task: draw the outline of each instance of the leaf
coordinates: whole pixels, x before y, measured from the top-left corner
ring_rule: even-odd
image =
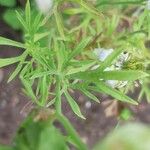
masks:
[[[19,57],[7,58],[0,58],[0,68],[3,67],[13,64],[20,61],[21,59],[20,55]]]
[[[99,77],[100,74],[95,71],[86,71],[84,72],[80,72],[68,75],[67,77],[70,79],[78,79],[86,81],[94,82],[99,81],[100,78]]]
[[[100,103],[99,99],[94,95],[87,90],[83,88],[80,88],[81,92],[82,92],[88,97],[92,100],[93,100],[98,103]]]
[[[8,82],[8,83],[14,79],[21,70],[24,62],[28,54],[27,52],[26,54],[26,50],[21,56],[20,62],[13,73],[12,73],[7,82]]]
[[[85,118],[82,114],[78,105],[73,98],[69,95],[68,91],[65,91],[64,93],[66,97],[68,102],[70,105],[72,109],[75,114],[83,119],[85,119]]]
[[[114,2],[116,1],[112,2],[108,1],[103,1],[98,3],[97,6],[110,5],[135,5],[139,4],[140,5],[144,2],[146,1],[144,0],[131,0],[127,1],[118,1]]]
[[[22,67],[23,64],[21,63],[19,64],[18,64],[17,68],[15,70],[11,75],[8,80],[7,83],[11,82],[17,75],[20,71],[21,71]]]
[[[69,61],[74,57],[81,53],[84,49],[89,43],[91,39],[92,38],[84,38],[77,46],[70,54],[68,57],[67,63]]]
[[[65,142],[65,138],[61,135],[60,131],[55,128],[56,127],[50,126],[52,127],[43,128],[40,136],[40,140],[38,144],[39,144],[38,150],[57,150],[55,149],[60,150],[67,150],[67,146]]]
[[[40,102],[41,100],[41,105],[44,106],[46,105],[46,102],[48,98],[49,92],[49,87],[50,83],[47,81],[47,77],[45,74],[42,79],[40,90],[41,94],[41,98]]]
[[[0,145],[0,150],[14,150],[12,147],[4,146]]]
[[[102,92],[111,96],[117,99],[118,100],[122,101],[123,102],[127,102],[135,105],[139,105],[138,104],[136,101],[125,95],[119,91],[108,86],[104,83],[100,81],[96,83],[96,86],[99,90],[100,88],[100,92],[101,90]]]
[[[55,98],[53,99],[48,102],[46,106],[47,108],[54,104],[56,99]]]
[[[26,79],[25,79],[22,77],[20,77],[21,80],[25,88],[26,92],[26,93],[30,98],[31,96],[31,100],[34,102],[37,102],[37,99],[33,91],[31,83]]]
[[[63,27],[62,19],[59,12],[58,11],[57,4],[56,7],[54,9],[54,14],[56,22],[58,29],[59,32],[62,39],[65,40],[64,25]]]
[[[5,45],[17,47],[22,48],[26,48],[25,45],[19,42],[14,41],[0,36],[0,45]]]
[[[123,70],[111,71],[107,71],[97,72],[96,70],[92,70],[90,71],[81,72],[73,74],[72,74],[69,76],[68,77],[72,79],[79,79],[87,81],[95,82],[101,80],[99,79],[108,80],[112,80],[129,81],[134,81],[138,79],[144,78],[149,76],[150,75],[142,71],[136,70]]]
[[[55,115],[50,109],[44,109],[40,108],[38,109],[34,109],[25,120],[19,129],[15,138],[14,143],[14,149],[17,150],[67,150],[67,144],[65,140],[65,138],[58,129],[57,129],[53,126],[53,122]],[[45,117],[44,118],[44,119],[41,118]]]
[[[89,63],[84,65],[81,67],[70,69],[69,70],[66,74],[67,75],[69,75],[80,72],[84,72],[85,71],[94,65],[96,62],[93,62],[93,61]]]
[[[27,25],[25,21],[21,15],[22,14],[17,11],[16,12],[16,15],[19,21],[27,32],[28,30]]]
[[[16,0],[0,0],[0,5],[10,7],[14,7],[16,4]]]
[[[118,150],[116,149],[121,148],[123,150],[149,150],[150,144],[150,128],[148,126],[141,124],[135,123],[131,123],[118,127],[120,128],[117,128],[111,133],[101,142],[97,144],[96,145],[93,150]]]
[[[87,2],[86,2],[83,0],[77,0],[75,1],[79,4],[89,12],[102,18],[103,18],[103,14],[98,11],[97,9]]]
[[[91,100],[94,100],[96,102],[100,103],[99,99],[94,95],[91,92],[87,91],[91,89],[88,87],[88,83],[82,82],[82,83],[70,84],[70,86],[69,87],[74,89],[77,89],[80,90],[81,92],[91,99]],[[89,89],[87,90],[87,89]],[[99,91],[98,91],[99,92]]]
[[[54,70],[49,70],[51,71],[40,72],[36,72],[32,75],[30,79],[35,79],[36,78],[43,77],[45,75],[58,75],[58,73]]]
[[[27,24],[29,29],[30,29],[31,21],[31,14],[30,9],[31,11],[30,4],[29,0],[27,0],[25,11],[26,22]]]
[[[66,52],[65,47],[63,43],[58,44],[58,42],[55,42],[55,48],[57,60],[58,71],[59,71],[63,68],[63,64],[66,59],[65,60],[66,56]]]
[[[150,75],[142,71],[136,70],[120,70],[122,71],[116,70],[118,71],[105,71],[101,73],[100,74],[100,78],[106,80],[118,80],[125,81],[123,80],[128,81],[134,81],[138,79],[145,78],[143,77],[147,77]]]
[[[38,14],[37,14],[34,20],[34,22],[32,28],[34,31],[36,33],[40,27],[41,20],[42,18],[42,14],[40,13]]]
[[[74,15],[78,14],[83,13],[83,10],[79,8],[69,8],[63,11],[65,15],[66,14],[70,15]]]
[[[4,12],[3,17],[4,21],[10,26],[14,29],[17,30],[21,29],[22,26],[21,25],[18,19],[17,18],[15,11],[15,9],[8,9]]]
[[[80,150],[88,150],[87,146],[84,144],[75,130],[70,122],[65,116],[61,114],[57,114],[56,116],[65,129],[69,136],[72,140],[73,144],[74,142],[76,147],[77,145],[77,149]]]
[[[50,32],[45,32],[43,33],[38,33],[34,35],[34,42],[36,42],[42,39],[43,38],[48,37],[46,36],[50,35]]]

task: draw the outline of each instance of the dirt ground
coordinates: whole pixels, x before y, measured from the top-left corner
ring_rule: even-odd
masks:
[[[78,93],[73,95],[78,101],[81,107],[83,113],[87,119],[86,120],[82,120],[78,118],[73,114],[68,105],[64,101],[63,110],[66,115],[70,120],[84,141],[91,147],[100,139],[104,137],[111,131],[115,128],[118,123],[117,118],[117,114],[115,109],[116,105],[114,102],[113,105],[107,96],[101,95],[99,97],[103,101],[99,104],[92,103],[86,98]],[[8,84],[7,83],[8,76],[10,75],[15,66],[11,66],[9,67],[0,69],[0,144],[11,144],[12,140],[19,125],[23,120],[26,116],[30,109],[29,107],[24,108],[28,102],[28,98],[22,93],[20,81],[17,79]],[[148,124],[150,123],[150,105],[143,101],[139,106],[128,106],[131,110],[133,114],[133,118],[132,121],[137,121],[142,122]],[[20,37],[21,37],[19,33],[14,31],[9,27],[0,19],[0,36],[6,37],[20,41]],[[0,57],[3,58],[15,56],[21,54],[22,50],[4,46],[0,46]],[[138,93],[138,89],[134,94]]]

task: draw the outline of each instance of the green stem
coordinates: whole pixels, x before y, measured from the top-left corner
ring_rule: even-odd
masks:
[[[64,115],[61,115],[57,114],[57,117],[58,119],[62,124],[66,130],[73,140],[78,147],[79,150],[88,150],[87,146],[84,144],[77,133],[74,128],[69,121]]]
[[[59,114],[61,114],[61,83],[59,82],[61,82],[59,77],[57,77],[56,82],[56,99],[55,104],[56,112]]]

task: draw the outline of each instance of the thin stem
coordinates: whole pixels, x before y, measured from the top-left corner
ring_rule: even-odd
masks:
[[[63,114],[61,115],[57,114],[57,117],[58,119],[62,124],[66,130],[73,140],[78,147],[79,150],[88,150],[87,146],[84,144],[77,133],[74,128],[69,121]]]
[[[57,77],[56,82],[56,99],[55,104],[56,112],[59,114],[61,114],[61,86],[60,79],[61,78]]]

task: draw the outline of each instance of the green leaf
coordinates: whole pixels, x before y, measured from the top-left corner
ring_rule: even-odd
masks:
[[[88,97],[92,100],[93,100],[98,103],[100,103],[99,99],[94,95],[87,90],[83,88],[80,88],[81,92],[82,92]]]
[[[69,75],[80,72],[84,72],[85,71],[94,65],[96,62],[92,62],[94,61],[91,62],[86,64],[81,67],[76,68],[68,69],[68,73],[67,71],[66,75]]]
[[[16,4],[16,0],[0,0],[0,5],[10,7],[14,7]]]
[[[56,103],[55,102],[56,99],[55,98],[53,99],[48,102],[46,106],[47,108]]]
[[[45,76],[47,75],[43,76],[40,89],[41,93],[41,98],[40,102],[41,100],[41,105],[44,106],[45,106],[48,98],[49,92],[49,88],[50,84],[47,80],[47,76]]]
[[[27,32],[28,30],[27,25],[21,14],[21,12],[20,14],[17,10],[16,13],[16,15],[19,21],[22,25]]]
[[[95,82],[100,80],[100,73],[98,73],[95,71],[86,71],[84,72],[80,72],[73,74],[68,75],[67,77],[71,79],[78,79],[86,81]]]
[[[38,150],[57,150],[55,149],[60,150],[67,150],[67,145],[66,147],[65,139],[58,130],[54,127],[50,127],[43,129],[40,136],[40,140],[38,144],[39,144]]]
[[[14,79],[21,70],[23,65],[21,62],[19,65],[18,63],[18,65],[14,72],[12,73],[7,82],[9,83],[10,82]]]
[[[70,15],[74,15],[78,14],[83,13],[83,9],[77,8],[67,8],[69,9],[65,9],[63,12],[66,14]]]
[[[12,147],[4,146],[0,145],[0,150],[14,150]]]
[[[5,45],[17,47],[21,48],[25,48],[25,45],[19,42],[14,41],[0,36],[0,45]]]
[[[113,1],[115,2],[111,1],[113,2],[109,1],[103,1],[98,3],[97,6],[110,5],[139,5],[137,4],[141,5],[144,1],[145,3],[145,0],[131,0],[127,1]]]
[[[138,79],[145,78],[143,77],[147,77],[150,75],[142,71],[136,70],[118,70],[116,71],[105,71],[101,73],[100,74],[99,78],[106,80],[118,80],[125,81],[123,80],[128,81],[134,81]]]
[[[80,90],[80,91],[92,100],[94,100],[96,102],[100,103],[99,99],[94,95],[90,92],[89,93],[90,88],[88,87],[88,83],[82,82],[83,83],[70,84],[69,88],[70,87],[71,88]],[[99,93],[99,90],[98,91]]]
[[[92,71],[79,72],[79,73],[72,74],[69,76],[67,77],[74,79],[78,79],[94,82],[101,80],[99,79],[108,80],[113,80],[130,81],[134,81],[138,79],[144,78],[149,76],[150,75],[142,71],[136,70],[121,70],[111,71],[107,71],[97,72],[96,70],[92,70]]]
[[[9,83],[11,81],[16,77],[21,70],[24,62],[28,54],[27,52],[26,54],[26,50],[20,57],[21,57],[20,62],[13,73],[12,73],[7,82]]]
[[[34,109],[25,120],[19,129],[15,138],[14,145],[15,150],[67,150],[67,145],[65,141],[65,137],[62,135],[60,131],[53,126],[53,121],[55,116],[50,109]],[[44,115],[45,113],[46,117],[45,119],[42,119],[42,114]]]
[[[64,93],[66,97],[68,102],[70,105],[72,109],[75,114],[83,119],[85,119],[85,118],[82,114],[78,105],[73,98],[69,95],[68,91],[65,91]]]
[[[42,14],[40,13],[38,14],[37,14],[34,20],[34,22],[32,28],[36,34],[36,32],[37,32],[41,25],[39,24],[41,24]]]
[[[84,38],[77,46],[70,54],[68,57],[67,63],[69,61],[74,57],[81,53],[86,47],[89,43],[91,39],[92,38]]]
[[[100,13],[97,9],[87,2],[84,1],[86,0],[77,0],[75,1],[89,12],[100,17],[103,17],[102,13]],[[71,1],[72,1],[73,0],[71,0]]]
[[[65,47],[63,43],[57,44],[59,43],[55,41],[55,48],[57,60],[57,62],[58,68],[57,66],[59,73],[61,69],[62,71],[63,64],[66,59],[65,60],[66,56],[66,51]]]
[[[20,77],[21,80],[25,88],[26,92],[26,93],[30,98],[31,96],[31,99],[33,102],[37,102],[37,99],[33,91],[32,86],[30,82],[31,81],[27,81],[29,80],[22,78],[24,77]]]
[[[20,61],[21,59],[20,55],[19,57],[7,58],[0,58],[0,68],[3,67],[13,64]]]
[[[27,0],[25,11],[26,23],[27,24],[29,29],[30,29],[31,21],[31,14],[30,9],[31,11],[30,4],[29,0]]]
[[[51,71],[40,72],[36,72],[32,75],[30,79],[33,79],[45,76],[46,75],[58,75],[58,73],[54,70],[49,70]]]
[[[126,108],[124,108],[121,112],[119,116],[120,118],[121,119],[126,121],[130,119],[132,116],[132,114],[130,110]]]
[[[70,122],[65,116],[61,114],[57,114],[56,116],[67,132],[69,136],[72,140],[73,144],[74,142],[76,147],[77,145],[77,149],[80,150],[88,150],[87,146],[86,146],[80,138],[76,131],[75,130]]]
[[[103,91],[102,92],[111,96],[117,99],[118,100],[122,101],[123,102],[127,102],[135,105],[139,105],[138,104],[136,101],[125,95],[119,91],[108,86],[104,83],[100,81],[96,83],[97,88],[101,90],[99,91]]]
[[[117,150],[119,148],[121,150],[149,150],[150,144],[150,128],[148,126],[141,124],[131,123],[118,127],[120,128],[117,128],[104,139],[104,140],[97,144],[93,150]]]
[[[57,4],[54,9],[54,14],[56,22],[58,29],[59,32],[62,39],[65,40],[64,25],[63,27],[62,19],[59,12],[58,11]]]
[[[8,9],[4,12],[3,17],[4,21],[10,26],[14,29],[17,30],[21,29],[22,26],[21,25],[19,21],[16,16],[15,9]]]
[[[46,36],[50,35],[50,32],[45,32],[43,33],[39,33],[35,34],[34,38],[34,42],[36,42],[42,39],[43,38],[48,37]]]

